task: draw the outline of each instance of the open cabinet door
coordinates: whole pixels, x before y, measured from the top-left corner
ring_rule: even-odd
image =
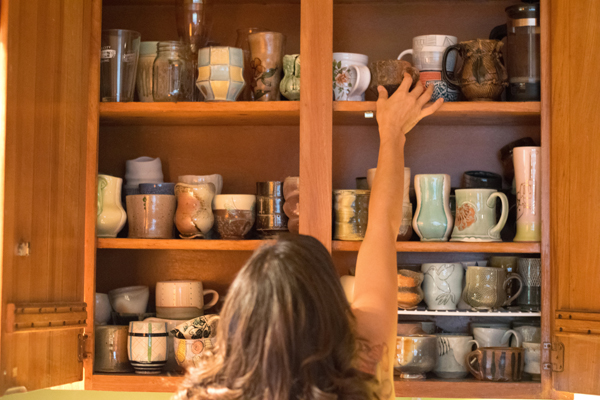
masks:
[[[84,299],[84,260],[86,239],[86,212],[90,214],[90,182],[86,181],[88,149],[89,141],[97,140],[97,127],[89,121],[97,121],[97,85],[91,80],[94,64],[99,61],[99,43],[94,58],[92,51],[93,1],[86,0],[1,0],[0,16],[0,186],[2,251],[1,258],[1,381],[0,394],[13,387],[23,386],[30,390],[78,381],[83,377],[79,337],[89,317]]]
[[[551,81],[552,86],[551,113],[551,260],[552,275],[554,371],[552,375],[554,389],[558,391],[600,395],[600,157],[600,115],[599,111],[600,77],[598,73],[600,64],[600,0],[551,0]],[[560,344],[565,347],[561,373],[561,357]]]

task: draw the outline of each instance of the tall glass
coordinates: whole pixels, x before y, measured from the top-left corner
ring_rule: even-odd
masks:
[[[248,36],[253,33],[269,31],[268,29],[258,27],[237,29],[237,38],[235,47],[243,49],[244,59],[244,68],[243,77],[246,84],[242,92],[238,98],[238,101],[254,101],[254,94],[252,86],[254,75],[254,73],[251,62],[252,61]]]
[[[100,89],[101,101],[106,102],[128,102],[133,100],[136,78],[136,73],[141,37],[140,33],[129,30],[112,29],[102,31],[101,40],[101,85]]]

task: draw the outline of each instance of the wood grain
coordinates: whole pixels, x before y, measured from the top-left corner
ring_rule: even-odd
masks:
[[[446,381],[433,378],[425,381],[409,380],[394,381],[396,397],[429,398],[465,398],[522,399],[530,399],[541,398],[541,384],[534,382],[483,382],[470,378],[463,380],[452,380]]]
[[[396,248],[398,252],[430,252],[434,253],[443,252],[504,253],[509,253],[534,254],[540,252],[540,243],[472,243],[450,242],[410,242],[396,242]],[[340,241],[335,240],[332,247],[333,251],[358,251],[362,242]]]
[[[234,251],[253,251],[269,241],[257,240],[194,240],[172,239],[134,239],[124,238],[122,239],[98,238],[97,243],[97,249],[134,249],[157,250],[216,250],[221,251],[225,250]]]

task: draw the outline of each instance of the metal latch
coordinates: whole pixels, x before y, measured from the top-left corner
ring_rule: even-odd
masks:
[[[564,346],[561,342],[549,343],[545,342],[543,345],[544,350],[550,350],[550,363],[543,363],[543,370],[551,370],[554,372],[564,372]]]
[[[88,338],[88,334],[79,334],[78,337],[78,361],[82,363],[84,359],[86,359],[90,358],[90,354],[86,352],[85,351],[86,346],[86,342]]]

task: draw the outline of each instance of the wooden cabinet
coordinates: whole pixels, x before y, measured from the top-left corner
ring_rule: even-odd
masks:
[[[95,293],[133,284],[155,285],[158,280],[195,278],[224,295],[235,274],[261,241],[95,239],[96,173],[124,176],[124,161],[142,155],[160,156],[167,181],[188,173],[222,173],[226,192],[253,193],[255,182],[299,175],[302,183],[301,232],[315,236],[331,249],[338,272],[345,273],[355,261],[360,244],[332,240],[331,221],[332,188],[354,188],[354,179],[376,164],[378,144],[374,102],[333,102],[331,92],[331,51],[366,53],[372,60],[392,58],[411,45],[411,37],[435,31],[454,34],[461,40],[487,36],[491,28],[505,21],[504,8],[517,0],[476,1],[262,0],[228,0],[217,3],[213,25],[214,40],[232,45],[237,27],[262,25],[288,35],[287,53],[302,53],[302,89],[300,102],[244,103],[99,103],[99,52],[101,28],[125,28],[141,31],[143,40],[163,40],[175,38],[174,0],[2,1],[0,12],[0,120],[2,128],[0,200],[3,206],[2,222],[1,392],[18,385],[30,390],[81,380],[85,366],[85,386],[92,390],[173,391],[182,380],[180,376],[113,375],[93,373],[93,314]],[[594,0],[542,0],[542,47],[543,91],[540,103],[449,103],[409,134],[405,162],[417,173],[449,172],[456,187],[463,171],[471,169],[499,170],[496,153],[503,144],[528,135],[541,142],[543,150],[543,239],[541,243],[397,243],[399,263],[480,258],[494,253],[541,254],[543,266],[543,310],[541,317],[544,344],[542,382],[488,383],[473,380],[455,381],[396,382],[396,395],[406,397],[550,398],[577,393],[600,394],[600,281],[596,265],[600,218],[593,201],[600,193],[594,174],[600,146],[595,96],[600,90],[594,71],[599,60],[600,4]],[[443,326],[460,317],[465,324],[472,316],[431,316]],[[414,317],[402,312],[401,319]]]

